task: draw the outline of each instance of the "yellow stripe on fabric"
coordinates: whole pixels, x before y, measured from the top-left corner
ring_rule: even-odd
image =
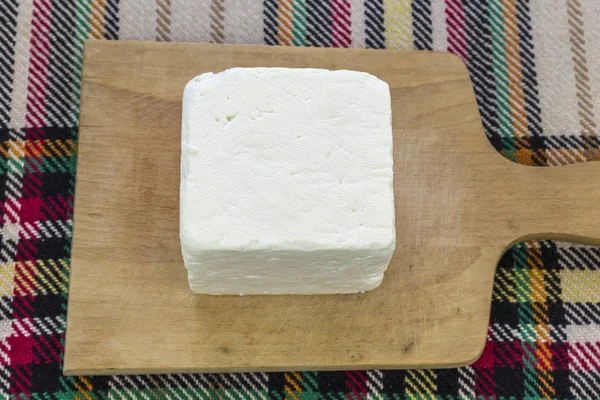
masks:
[[[79,376],[78,379],[84,384],[87,389],[91,391],[93,388],[93,387],[89,381],[88,380],[88,379],[82,376]]]
[[[47,280],[44,274],[40,273],[39,268],[34,264],[30,261],[26,261],[27,265],[34,270],[33,274],[35,278],[33,282],[34,282],[36,290],[36,294],[48,294],[48,290],[45,290],[47,286],[53,294],[58,294],[58,292]]]
[[[290,373],[285,373],[284,377],[287,383],[284,388],[284,390],[291,399],[295,400],[299,400],[301,396],[302,392],[302,388],[300,386],[301,380],[302,382],[302,377],[300,373],[296,372]]]
[[[0,153],[3,157],[7,159],[12,158],[20,158],[24,157],[25,153],[25,141],[21,141],[7,140],[0,146]]]
[[[550,340],[549,321],[545,277],[545,270],[543,269],[542,252],[541,245],[537,243],[533,246],[528,248],[527,253],[527,261],[530,267],[529,274],[529,282],[535,328],[536,341],[538,344],[543,343],[548,343]],[[538,363],[546,364],[550,361],[544,360],[548,353],[547,349],[537,346],[538,358]]]
[[[53,260],[41,260],[20,262],[10,265],[11,270],[4,267],[0,270],[5,280],[0,280],[0,287],[9,293],[13,292],[19,295],[28,295],[35,296],[40,294],[44,295],[50,293],[54,294],[67,293],[68,277],[63,273],[66,263],[63,259],[57,261]],[[14,289],[7,286],[5,281],[10,278],[16,283]],[[17,269],[20,273],[14,273]]]
[[[502,5],[504,21],[505,45],[509,84],[509,102],[511,105],[511,113],[514,131],[516,136],[524,136],[528,134],[527,129],[527,122],[525,112],[525,105],[523,83],[522,69],[519,45],[519,35],[516,6],[516,0],[502,0]]]
[[[0,279],[0,287],[1,291],[0,295],[5,296],[12,296],[14,288],[13,286],[15,269],[15,263],[11,262],[12,263],[7,263],[0,265],[0,274],[2,279]]]
[[[50,264],[50,268],[45,265],[44,261],[41,260],[37,262],[38,268],[42,270],[46,274],[38,274],[39,277],[44,280],[48,287],[54,294],[58,294],[57,288],[64,293],[68,292],[67,291],[67,287],[61,282],[66,282],[67,278],[62,272],[60,268],[55,263],[53,260],[47,260],[48,264]],[[48,276],[53,281],[54,285],[52,285],[45,278],[41,278],[45,275]],[[60,275],[61,280],[57,279],[55,275]]]
[[[27,156],[41,157],[42,156],[72,156],[76,148],[75,144],[71,139],[63,140],[58,139],[56,140],[44,139],[46,140],[27,140],[18,142],[10,141],[5,141],[0,144],[0,154],[5,158],[21,158]]]
[[[76,148],[71,140],[64,141],[67,143],[63,143],[62,141],[56,141],[46,140],[45,143],[55,154],[60,155],[61,155],[61,153],[55,146],[55,145],[61,148],[63,151],[65,155],[70,156],[73,154],[70,150],[74,150]],[[69,147],[66,146],[68,145]]]
[[[543,398],[554,398],[555,392],[553,388],[553,378],[549,371],[552,370],[552,354],[550,350],[550,329],[549,308],[547,303],[548,299],[545,280],[546,272],[543,268],[542,251],[541,244],[537,243],[528,249],[528,263],[530,266],[529,276],[535,333],[535,352],[538,388]]]
[[[19,282],[21,286],[26,286],[29,291],[28,295],[38,295],[37,291],[40,289],[40,284],[36,282],[35,276],[37,275],[35,272],[35,265],[30,261],[26,261],[25,263],[17,262],[17,268],[20,273],[15,273],[15,280]],[[33,269],[33,274],[28,270]],[[22,293],[23,296],[26,293]]]
[[[529,132],[525,100],[525,96],[520,45],[519,30],[517,16],[517,9],[516,0],[502,0],[502,7],[504,27],[505,57],[507,71],[508,87],[508,101],[510,109],[512,132],[514,136],[517,140],[515,142],[516,150],[511,158],[515,158],[520,163],[528,165],[544,164],[546,161],[539,159],[539,155],[532,151],[527,143],[523,139],[530,136]]]
[[[82,386],[77,382],[75,382],[74,385],[76,389],[77,389],[79,393],[75,395],[76,400],[77,399],[80,399],[93,400],[92,398]],[[82,377],[78,377],[78,379],[82,379]],[[80,397],[79,395],[80,394],[84,397]]]
[[[15,291],[17,294],[22,296],[35,295],[37,294],[38,285],[35,279],[35,274],[33,274],[28,270],[33,268],[35,272],[33,263],[30,260],[24,263],[18,261],[15,266]]]
[[[385,44],[386,48],[403,49],[412,49],[414,46],[414,42],[412,22],[412,0],[384,0],[384,15],[385,37]]]
[[[54,269],[61,279],[61,281],[68,285],[69,280],[68,276],[64,274],[62,269],[65,269],[68,273],[69,269],[69,266],[67,262],[63,259],[59,259],[58,262],[60,265],[60,267],[55,264],[57,263],[53,260],[47,260],[47,261]]]
[[[292,6],[293,0],[278,0],[278,44],[287,46],[291,46],[293,43],[293,15]]]
[[[533,320],[534,319],[536,337],[538,340],[547,342],[550,341],[550,333],[548,311],[548,307],[547,303],[536,303],[532,303],[532,308],[534,312]]]
[[[437,385],[435,385],[432,379],[433,378],[435,380],[436,376],[432,370],[424,370],[420,372],[422,372],[427,387],[431,389],[431,392],[426,392],[429,393],[433,394],[434,391],[437,391]],[[430,377],[429,375],[431,375],[431,378]]]
[[[93,0],[91,4],[90,21],[89,19],[90,32],[91,36],[95,39],[103,39],[105,35],[105,16],[106,0]]]
[[[600,293],[597,289],[600,285],[600,271],[588,270],[562,270],[560,273],[563,301],[568,302],[600,302]]]
[[[546,286],[547,296],[550,301],[562,302],[562,294],[558,290],[559,283],[558,272],[549,269],[546,273],[546,277],[549,282]]]
[[[495,300],[500,301],[507,301],[511,303],[516,303],[516,298],[517,294],[515,290],[515,284],[514,277],[512,274],[512,270],[502,268],[497,270],[496,275],[494,281],[493,296]]]
[[[531,290],[531,300],[534,302],[547,302],[546,295],[544,277],[544,271],[540,269],[537,265],[533,265],[529,272],[529,279]],[[528,260],[531,265],[531,261],[535,256],[531,255],[536,249],[530,249],[528,253]]]
[[[62,268],[63,269],[56,267],[56,270],[59,276],[68,288],[69,282],[70,264],[64,259],[58,259],[58,263]],[[48,262],[55,266],[54,264],[54,260],[48,260]],[[66,274],[62,271],[66,271]]]
[[[432,370],[409,370],[405,378],[406,390],[406,395],[411,399],[419,399],[423,398],[423,395],[428,395],[428,398],[435,399],[435,393],[437,390],[437,386],[434,382],[438,375]]]
[[[70,271],[69,263],[63,259],[59,259],[58,262],[66,271]],[[61,274],[62,276],[62,271]],[[50,261],[52,261],[51,259]]]

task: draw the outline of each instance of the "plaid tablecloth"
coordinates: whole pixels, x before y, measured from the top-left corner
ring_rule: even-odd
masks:
[[[599,159],[600,71],[600,0],[133,0],[0,0],[0,263],[0,394],[5,397],[42,399],[67,398],[226,398],[318,398],[329,399],[392,398],[507,398],[600,398],[600,250],[557,242],[518,243],[502,259],[495,281],[487,346],[482,357],[472,366],[447,370],[314,372],[300,373],[89,377],[63,377],[61,372],[68,287],[83,41],[87,38],[263,44],[271,45],[427,49],[453,52],[465,60],[472,77],[486,133],[497,150],[516,162],[537,165],[556,165]]]

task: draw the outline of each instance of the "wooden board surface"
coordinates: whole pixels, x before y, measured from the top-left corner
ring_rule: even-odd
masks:
[[[64,373],[85,374],[351,369],[382,368],[447,367],[473,363],[483,350],[488,323],[493,277],[499,257],[508,246],[523,238],[557,238],[599,244],[600,230],[600,165],[594,163],[553,168],[528,167],[511,163],[497,154],[484,135],[467,70],[459,59],[445,53],[178,44],[88,41],[85,47],[81,122],[75,208],[74,239]],[[188,288],[178,240],[178,212],[181,100],[184,83],[201,72],[222,70],[237,66],[313,67],[367,71],[388,82],[392,92],[394,139],[397,249],[381,287],[363,295],[213,297],[193,294]]]

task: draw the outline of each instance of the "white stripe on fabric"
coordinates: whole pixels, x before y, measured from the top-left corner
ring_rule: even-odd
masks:
[[[127,40],[140,40],[155,41],[156,35],[156,1],[152,0],[121,0],[119,7],[120,33],[120,39]]]
[[[191,2],[184,0],[173,0],[171,9],[172,13],[171,33],[174,41],[187,42],[199,42],[206,43],[211,41],[210,34],[211,30],[210,25],[210,10],[211,0],[199,0]]]
[[[566,2],[562,1],[553,3],[552,7],[544,7],[540,4],[532,5],[531,9],[532,25],[537,72],[543,131],[547,135],[576,134],[579,130],[579,121],[575,80],[571,55],[571,47],[569,36]],[[547,28],[552,25],[552,29]]]
[[[589,77],[596,125],[600,128],[600,24],[597,17],[600,16],[600,1],[596,0],[581,0],[585,30],[587,63],[589,68]]]
[[[351,1],[351,14],[350,18],[351,24],[351,38],[352,40],[351,47],[358,48],[363,48],[367,45],[365,43],[366,35],[365,28],[366,30],[365,21],[365,6],[364,1]]]
[[[225,33],[225,41],[228,43],[245,44],[263,44],[264,35],[263,26],[263,1],[230,0],[224,2],[225,8],[225,22],[226,26]]]

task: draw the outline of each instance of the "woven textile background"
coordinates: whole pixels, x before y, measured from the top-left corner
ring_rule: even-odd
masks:
[[[153,398],[290,398],[356,399],[364,398],[407,399],[508,398],[600,398],[600,249],[553,242],[517,244],[503,258],[496,277],[487,346],[481,359],[469,367],[447,370],[339,372],[105,377],[63,377],[61,373],[68,285],[83,40],[87,38],[266,44],[270,45],[429,49],[453,52],[463,58],[470,69],[486,133],[497,150],[514,161],[534,165],[558,165],[600,158],[598,127],[600,115],[600,0],[75,0],[0,0],[0,397],[44,399]]]

